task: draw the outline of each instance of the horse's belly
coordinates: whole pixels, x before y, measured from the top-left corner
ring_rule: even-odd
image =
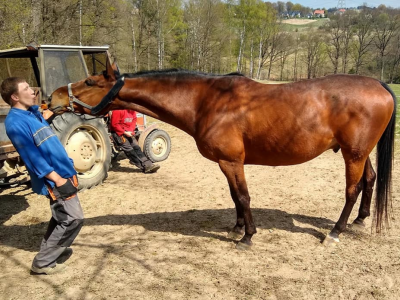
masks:
[[[315,158],[320,155],[327,150],[332,149],[336,152],[340,147],[334,139],[328,143],[316,146],[304,145],[300,144],[296,145],[287,145],[287,147],[280,147],[276,149],[268,147],[257,147],[245,148],[245,164],[257,164],[262,165],[277,166],[294,165],[303,163],[311,160]]]
[[[268,152],[270,153],[265,153],[265,155],[261,157],[260,156],[250,155],[246,154],[245,160],[245,164],[253,164],[273,166],[277,166],[294,165],[303,163],[311,160],[321,154],[304,156],[306,155],[289,155],[280,153]]]

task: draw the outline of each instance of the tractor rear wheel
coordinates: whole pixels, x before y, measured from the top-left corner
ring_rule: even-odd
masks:
[[[107,176],[111,161],[111,148],[109,136],[103,119],[87,115],[77,115],[70,113],[65,113],[55,117],[50,126],[59,138],[62,144],[65,148],[69,157],[73,159],[75,168],[79,179],[79,189],[89,189],[101,183]]]

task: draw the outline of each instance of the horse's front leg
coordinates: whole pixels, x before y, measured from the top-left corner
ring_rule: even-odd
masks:
[[[242,162],[232,162],[220,160],[219,163],[220,168],[227,178],[231,193],[232,198],[235,204],[237,215],[237,221],[230,235],[241,234],[243,225],[245,226],[245,233],[244,235],[237,245],[237,249],[248,249],[252,244],[251,237],[256,233],[256,229],[253,220],[250,208],[250,199],[244,173],[244,167]]]

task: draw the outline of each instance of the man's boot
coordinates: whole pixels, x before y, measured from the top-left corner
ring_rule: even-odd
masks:
[[[141,161],[143,168],[143,170],[142,171],[147,174],[148,173],[155,173],[160,167],[161,166],[152,163],[145,155],[142,151],[139,145],[132,146],[136,154]]]
[[[130,164],[135,165],[135,166],[143,171],[144,169],[142,165],[142,163],[140,159],[137,155],[135,151],[133,150],[130,151],[125,153],[129,160]]]
[[[146,158],[146,159],[147,160],[143,161],[143,165],[144,169],[143,168],[143,173],[147,174],[148,173],[153,173],[157,172],[157,171],[160,167],[159,165],[155,164],[153,164],[150,160]]]
[[[130,161],[130,163],[136,166],[140,169],[141,169],[143,173],[155,173],[160,167],[161,166],[152,163],[141,151],[139,146],[134,146],[133,150],[126,153],[126,154]]]

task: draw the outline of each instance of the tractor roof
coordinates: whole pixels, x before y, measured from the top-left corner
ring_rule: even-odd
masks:
[[[25,47],[14,48],[5,50],[0,50],[0,58],[21,58],[38,57],[38,53],[39,49],[52,50],[82,50],[83,54],[91,54],[104,52],[109,49],[109,45],[101,46],[80,46],[74,45],[76,46],[64,45],[42,45],[30,44]]]

